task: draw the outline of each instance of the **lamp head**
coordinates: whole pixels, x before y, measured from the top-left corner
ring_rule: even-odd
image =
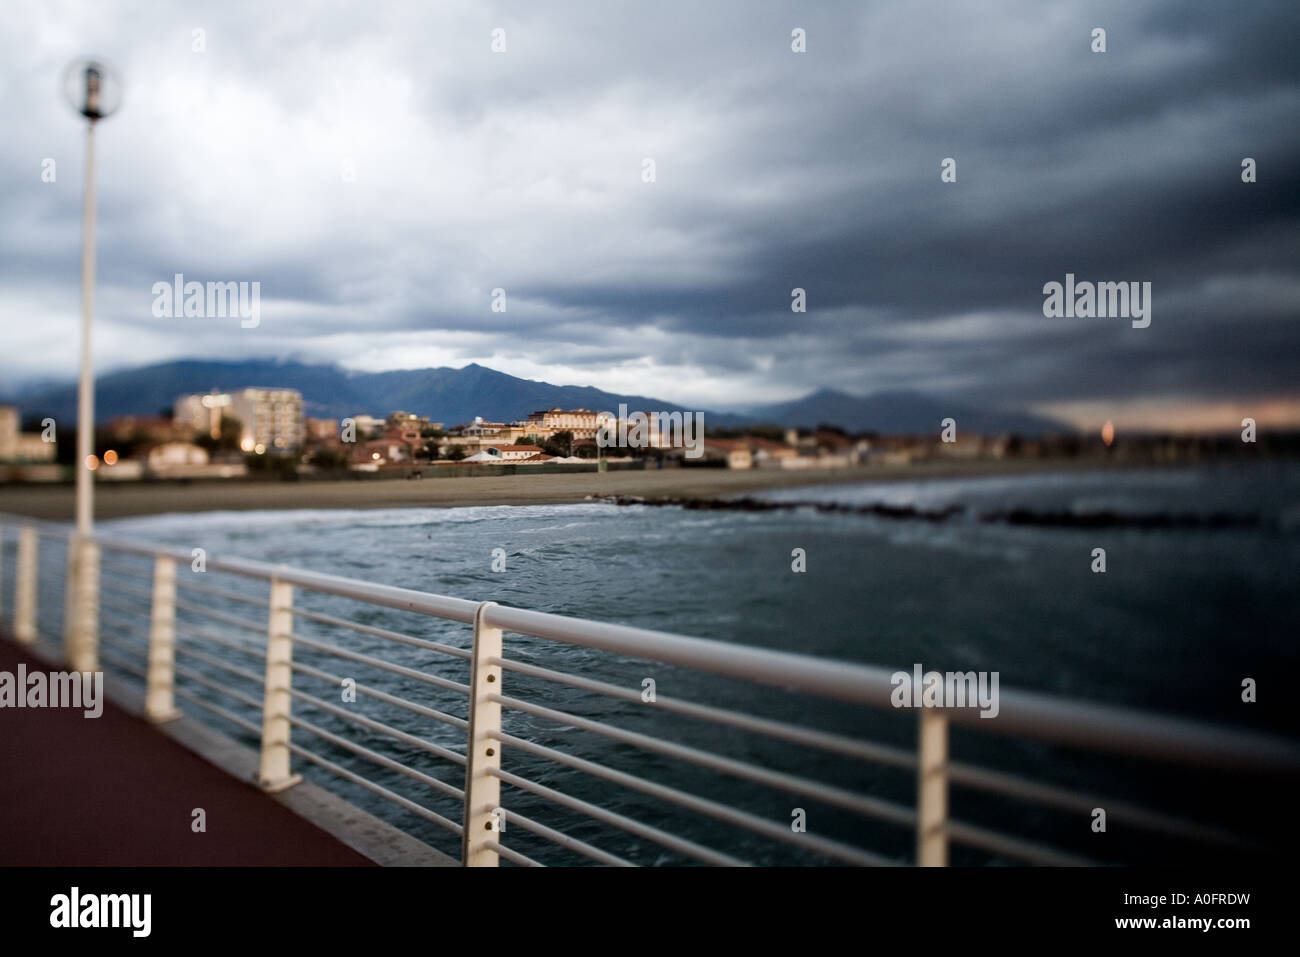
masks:
[[[121,84],[115,71],[101,60],[79,59],[70,64],[65,73],[63,85],[65,96],[74,110],[94,122],[109,116],[117,110],[121,102]]]

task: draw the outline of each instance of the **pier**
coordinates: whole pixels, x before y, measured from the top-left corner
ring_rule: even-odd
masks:
[[[1159,840],[1205,850],[1217,860],[1251,860],[1287,849],[1295,833],[1267,799],[1269,781],[1293,781],[1300,770],[1300,744],[1291,738],[1001,687],[994,718],[977,707],[898,707],[896,670],[549,614],[102,534],[79,540],[67,525],[0,515],[0,622],[11,637],[0,641],[0,669],[103,671],[110,698],[101,717],[51,707],[1,710],[0,863],[393,864],[492,866],[503,864],[771,863],[941,866],[951,863],[1093,864],[1160,861]],[[1079,753],[1145,774],[1184,774],[1190,794],[1218,783],[1251,797],[1254,815],[1211,821],[1188,815],[1176,797],[1164,807],[1049,780],[1048,755]],[[985,766],[973,744],[992,737],[1023,744],[1020,767]],[[1044,840],[1029,824],[1051,813],[1066,821],[1064,846]],[[544,656],[553,649],[581,650],[567,671]],[[1092,841],[1098,809],[1117,839]],[[717,688],[701,699],[679,697],[676,687]],[[546,688],[581,691],[565,708]],[[795,710],[762,713],[770,701],[801,702]],[[68,595],[67,581],[89,581],[91,591]],[[886,741],[865,732],[887,725],[899,732]],[[202,809],[207,831],[193,829],[194,809]],[[703,685],[668,679],[690,673]]]

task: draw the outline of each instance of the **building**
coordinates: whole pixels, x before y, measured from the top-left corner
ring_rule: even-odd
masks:
[[[20,428],[19,409],[14,406],[0,406],[0,460],[7,460],[16,458],[16,450]]]
[[[464,464],[473,465],[491,464],[496,465],[541,465],[552,460],[555,456],[548,455],[535,445],[488,445],[478,452],[461,460]]]
[[[289,451],[302,446],[304,436],[301,393],[293,389],[247,388],[235,392],[183,395],[175,401],[172,420],[178,425],[188,425],[219,439],[221,418],[228,416],[241,423],[240,448],[246,452]]]
[[[19,409],[15,406],[0,406],[0,461],[50,462],[55,459],[56,443],[45,441],[42,433],[21,433],[21,421],[19,415]]]
[[[149,471],[157,473],[165,473],[189,466],[206,466],[209,461],[208,452],[203,448],[192,443],[176,441],[164,443],[149,449],[146,460]]]
[[[188,427],[201,434],[206,434],[215,439],[220,437],[220,421],[223,415],[228,415],[232,399],[231,394],[214,392],[206,394],[191,394],[178,397],[173,405],[173,424],[178,427]]]
[[[356,441],[362,441],[373,437],[384,431],[386,421],[367,414],[357,414],[350,417],[354,426]]]
[[[785,443],[757,436],[747,436],[742,439],[748,446],[751,452],[754,466],[758,468],[786,468],[797,467],[792,463],[799,457],[798,450]]]
[[[338,420],[332,419],[307,417],[304,421],[304,433],[306,441],[320,443],[338,442],[340,438],[340,424]]]
[[[414,462],[418,456],[423,456],[425,445],[417,431],[404,431],[400,429],[388,429],[377,437],[364,442],[358,442],[352,453],[353,465],[376,466],[401,464]]]
[[[417,435],[424,430],[432,427],[429,418],[402,411],[394,411],[389,414],[384,424],[387,430],[398,430],[406,432],[414,431]]]
[[[705,460],[721,460],[725,462],[727,469],[750,469],[753,465],[753,457],[749,447],[743,440],[706,438],[703,443]]]
[[[454,431],[458,431],[461,436],[468,437],[478,437],[495,436],[507,428],[507,424],[503,422],[494,422],[486,421],[480,416],[476,416],[472,422],[455,427]]]
[[[595,441],[602,417],[601,413],[584,409],[568,410],[554,408],[547,410],[541,410],[531,413],[523,424],[527,434],[548,437],[559,431],[568,431],[572,433],[576,444],[580,444],[584,441]]]

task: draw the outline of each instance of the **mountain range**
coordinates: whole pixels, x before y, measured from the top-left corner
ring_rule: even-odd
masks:
[[[178,360],[100,375],[96,384],[96,418],[102,421],[118,415],[157,415],[182,394],[258,386],[296,389],[303,394],[305,416],[335,418],[365,413],[380,416],[402,409],[450,425],[471,421],[477,415],[491,421],[515,421],[536,410],[558,407],[617,412],[620,402],[631,410],[704,411],[706,427],[731,428],[761,424],[810,427],[831,423],[852,432],[923,433],[938,431],[942,418],[954,417],[959,429],[987,433],[1009,432],[1026,436],[1075,431],[1063,423],[1029,413],[978,408],[915,392],[882,392],[863,397],[825,388],[796,400],[730,412],[692,409],[651,397],[616,394],[586,386],[557,385],[514,377],[473,363],[460,369],[434,368],[369,373],[348,371],[337,366],[264,359],[238,361]],[[48,415],[63,423],[76,420],[76,382],[34,386],[3,401],[19,406],[24,420]]]

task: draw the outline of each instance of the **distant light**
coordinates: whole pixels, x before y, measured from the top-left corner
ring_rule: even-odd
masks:
[[[118,460],[118,456],[115,450],[110,449],[105,452],[103,458],[104,463],[109,466],[112,466],[116,464]]]
[[[1113,422],[1108,420],[1103,427],[1101,431],[1101,436],[1103,441],[1106,446],[1111,446],[1114,440],[1115,432]]]
[[[85,466],[88,470],[93,471],[97,470],[99,466],[99,458],[93,454],[86,456],[85,462]]]
[[[379,452],[373,452],[372,455],[372,459],[375,460],[379,460],[381,456]]]
[[[244,438],[241,442],[241,449],[245,452],[250,452],[254,450],[254,441],[250,438]]]
[[[257,443],[254,449],[255,453],[260,455],[266,453],[266,446],[261,443]]]

